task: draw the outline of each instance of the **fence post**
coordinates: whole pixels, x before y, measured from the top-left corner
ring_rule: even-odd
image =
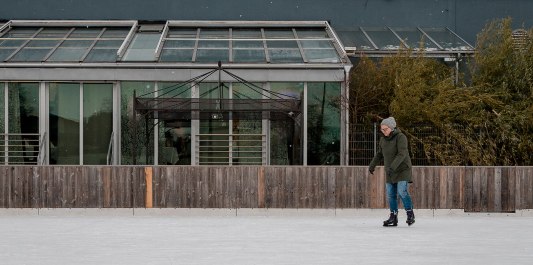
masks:
[[[145,208],[152,208],[153,206],[153,199],[152,180],[152,167],[145,167],[145,174],[146,184],[145,203]]]

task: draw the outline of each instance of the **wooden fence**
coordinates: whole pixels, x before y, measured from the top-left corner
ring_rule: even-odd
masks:
[[[334,167],[232,166],[156,166],[152,167],[132,166],[0,166],[0,208],[129,208],[133,207],[178,208],[387,208],[383,167],[378,167],[374,175],[369,175],[366,167]],[[475,212],[512,212],[518,209],[533,209],[533,167],[415,167],[413,184],[409,187],[415,208],[436,209],[462,209]]]

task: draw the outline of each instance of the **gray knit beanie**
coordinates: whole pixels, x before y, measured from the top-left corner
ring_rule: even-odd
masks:
[[[381,123],[381,125],[384,125],[388,127],[393,130],[395,129],[397,125],[395,119],[392,117],[388,117],[390,118],[383,119]]]

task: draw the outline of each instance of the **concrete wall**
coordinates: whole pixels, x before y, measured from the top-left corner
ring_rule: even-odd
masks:
[[[4,0],[0,9],[0,20],[21,19],[79,19],[98,20],[102,19],[173,20],[329,20],[337,30],[358,26],[420,26],[449,27],[470,42],[475,43],[476,34],[482,29],[486,22],[496,18],[513,17],[516,27],[532,27],[533,19],[530,13],[533,11],[533,1],[527,0],[224,0],[89,0],[55,0],[51,1],[33,0]]]

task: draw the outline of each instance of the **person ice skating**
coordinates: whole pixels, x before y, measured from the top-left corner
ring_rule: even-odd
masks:
[[[383,226],[397,226],[398,220],[398,203],[397,198],[399,194],[406,211],[407,217],[406,223],[410,226],[415,222],[415,218],[413,210],[412,201],[408,191],[408,186],[411,181],[412,175],[412,166],[408,151],[408,144],[406,136],[397,127],[396,121],[392,116],[383,120],[380,127],[384,137],[381,137],[377,151],[369,166],[369,173],[373,174],[376,166],[383,160],[386,174],[386,190],[390,211],[389,219],[383,222]]]

